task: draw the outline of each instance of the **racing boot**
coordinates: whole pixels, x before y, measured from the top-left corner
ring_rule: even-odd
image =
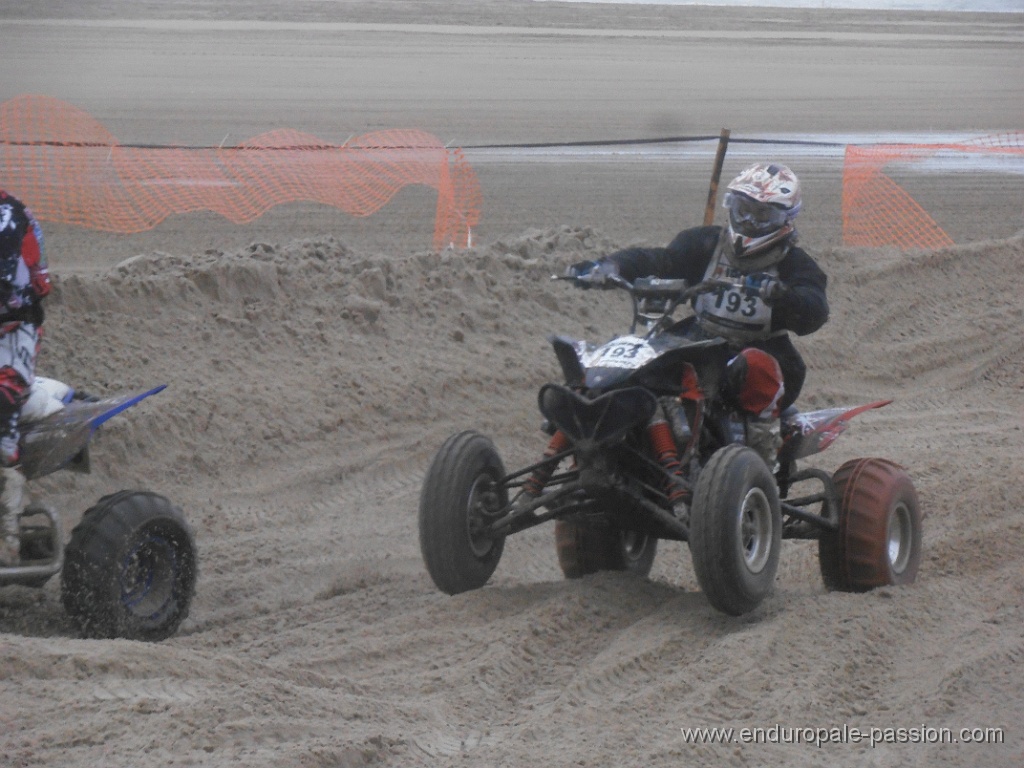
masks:
[[[8,467],[0,470],[0,479],[2,479],[2,490],[0,490],[0,537],[0,567],[11,567],[20,564],[20,533],[19,518],[27,504],[27,496],[25,492],[26,477],[17,467]]]

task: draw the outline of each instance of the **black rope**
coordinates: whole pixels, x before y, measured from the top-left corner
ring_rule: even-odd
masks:
[[[589,141],[531,143],[523,144],[499,144],[461,145],[461,149],[523,149],[569,147],[617,146],[717,141],[721,138],[718,134],[705,136],[681,136],[645,139],[597,140]],[[740,138],[730,137],[729,143],[806,145],[811,146],[846,146],[847,142],[838,142],[774,139]]]

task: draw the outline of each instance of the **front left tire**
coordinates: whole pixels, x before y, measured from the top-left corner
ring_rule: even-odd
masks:
[[[503,553],[504,537],[492,535],[485,530],[508,504],[507,488],[501,484],[505,471],[499,455],[490,439],[471,429],[452,436],[439,449],[426,475],[421,493],[419,511],[419,533],[421,552],[428,572],[437,587],[450,595],[480,588],[486,584],[495,570]]]

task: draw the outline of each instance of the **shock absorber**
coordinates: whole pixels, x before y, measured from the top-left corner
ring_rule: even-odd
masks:
[[[681,465],[671,428],[666,420],[658,419],[651,422],[647,430],[654,452],[655,458],[667,473],[665,488],[669,501],[673,503],[686,496],[686,490],[682,483],[676,481]]]
[[[531,475],[524,483],[524,492],[533,497],[539,496],[556,469],[558,462],[547,460],[566,450],[570,444],[568,437],[559,429],[552,437],[544,453],[543,464],[537,467]]]

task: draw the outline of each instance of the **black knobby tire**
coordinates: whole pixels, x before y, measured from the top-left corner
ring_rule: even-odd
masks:
[[[482,531],[483,526],[492,521],[508,501],[507,489],[498,482],[506,475],[500,457],[491,440],[477,432],[468,429],[449,438],[438,451],[426,475],[420,498],[419,517],[420,548],[427,570],[437,587],[446,593],[452,595],[482,587],[493,574],[503,553],[504,537],[492,537]]]
[[[743,445],[731,445],[718,450],[700,472],[691,509],[689,545],[698,582],[713,607],[729,615],[741,615],[756,608],[773,588],[781,549],[781,514],[777,486],[768,467],[757,453]]]
[[[632,531],[625,531],[600,522],[558,520],[555,526],[555,541],[559,564],[566,578],[576,578],[602,571],[628,571],[645,578],[651,573],[657,550],[657,537]]]
[[[160,494],[138,491],[122,491],[103,498],[86,512],[74,530],[66,550],[61,580],[61,595],[65,611],[85,636],[96,638],[123,638],[147,641],[159,641],[173,635],[189,613],[197,575],[197,554],[193,534],[182,513]]]
[[[899,465],[884,459],[869,458],[852,460],[842,465],[833,476],[839,502],[839,530],[823,531],[819,539],[819,564],[824,584],[831,591],[864,592],[881,586],[910,584],[915,581],[921,561],[922,519],[917,494],[909,475]]]

